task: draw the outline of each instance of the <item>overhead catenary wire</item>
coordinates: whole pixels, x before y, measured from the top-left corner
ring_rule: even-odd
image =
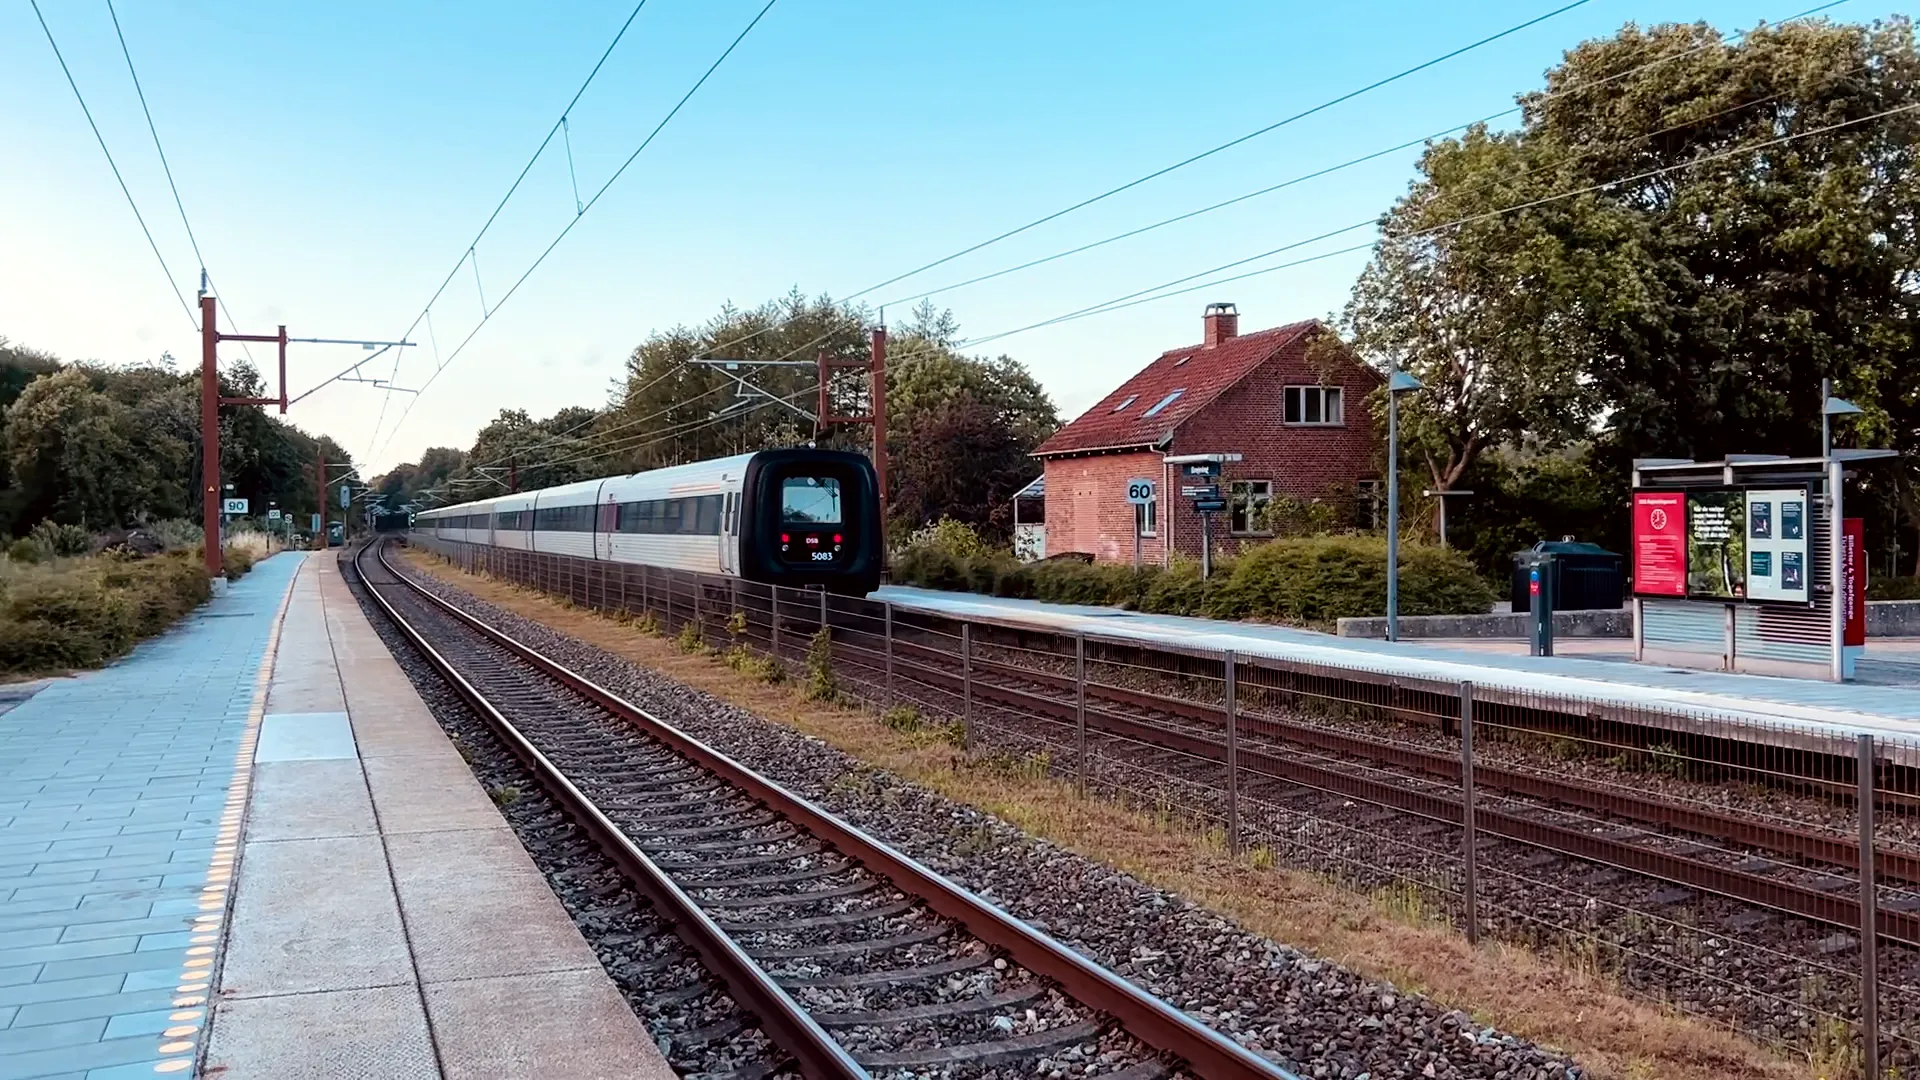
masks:
[[[417,393],[413,396],[376,454],[384,450],[415,407],[437,381],[440,374],[450,367],[484,326],[511,298],[585,216],[613,186],[766,16],[779,0],[767,0],[750,22],[730,41],[728,45],[616,170],[586,202],[584,206],[534,260],[493,307],[436,369]]]
[[[655,444],[666,439],[738,419],[765,406],[783,401],[789,403],[818,392],[817,384],[783,395],[768,395],[745,407],[629,435],[585,448],[559,459],[533,462],[536,466],[547,467],[610,458]],[[721,383],[657,412],[593,433],[592,438],[603,439],[614,432],[664,417],[673,412],[733,386],[729,383]],[[557,436],[539,443],[497,456],[480,465],[469,465],[470,469],[490,468],[510,459],[528,455],[541,448],[549,448],[566,440]],[[936,352],[939,346],[916,346],[895,354],[894,359],[908,360]],[[650,386],[682,370],[674,368],[650,381]],[[590,420],[569,430],[576,431],[594,422]]]
[[[1003,232],[997,235],[878,283],[848,297],[854,299],[950,262],[1097,203],[1346,102],[1583,6],[1591,0],[1573,0],[1557,8],[1318,104],[1137,178]]]
[[[138,98],[177,210],[207,288],[217,296],[223,295],[214,281],[198,243],[162,143],[112,0],[107,0],[107,6]],[[222,305],[230,330],[238,334],[238,328],[227,305]],[[253,361],[249,343],[241,342],[243,352]]]
[[[450,284],[550,144],[554,133],[562,132],[567,117],[585,93],[648,1],[638,0],[595,64],[501,198],[467,247],[399,340],[405,340],[422,321],[429,318],[431,308]],[[326,380],[331,382],[344,377],[364,363],[364,359]],[[377,423],[374,433],[369,439],[369,448],[378,436],[380,428]],[[389,391],[384,398],[380,417],[384,417]],[[396,356],[393,380],[398,378],[398,360]]]
[[[1384,242],[1403,242],[1437,234],[1477,222],[1664,175],[1920,109],[1920,101],[1799,132],[1750,143],[1659,168],[1593,184],[1585,185],[1488,211],[1468,215],[1428,227],[1228,277],[1170,291],[1161,291],[1276,254],[1353,228],[1347,228],[1234,261],[1062,315],[1009,330],[965,341],[962,347],[972,347],[1036,329],[1206,289],[1378,246]]]
[[[882,308],[910,302],[1037,266],[1218,210],[1307,181],[1325,176],[1401,150],[1518,112],[1523,106],[1515,105],[1481,118],[1456,125],[1416,140],[1411,140],[1224,201],[1038,259],[928,291],[887,301]],[[1038,221],[849,295],[846,300],[857,298],[1030,228],[1170,171],[1165,169]],[[1609,75],[1545,93],[1541,100],[1551,100],[1570,94],[1587,92],[1714,46],[1711,42],[1667,54]],[[1565,11],[1559,9],[1428,62],[1421,67],[1428,67]],[[1842,5],[1851,0],[1830,0],[1781,20],[1781,24],[1800,20]],[[784,320],[715,346],[714,351],[729,349],[785,325]],[[1346,100],[1420,69],[1414,68],[1379,81],[1338,100]],[[1239,139],[1236,143],[1265,133],[1291,121],[1285,120]],[[1372,220],[1336,231],[1334,236],[1370,224]],[[824,335],[794,351],[798,352],[827,339]],[[1209,155],[1203,154],[1171,167],[1178,168]],[[1746,37],[1748,30],[1731,34],[1731,41]],[[1234,143],[1215,148],[1215,152]]]
[[[1060,260],[1227,208],[1394,154],[1521,112],[1526,106],[1517,104],[1488,115],[1348,159],[1246,193],[1034,259],[938,287],[888,300],[883,306],[899,306],[957,290]],[[1593,80],[1541,94],[1537,103],[1543,103],[1578,93],[1584,93],[1705,50],[1722,42],[1705,42]],[[1798,21],[1843,5],[1851,0],[1831,0],[1781,20],[1776,26]],[[1729,35],[1727,42],[1737,41],[1749,34],[1746,30]]]
[[[197,332],[199,323],[178,285],[128,187],[44,17],[37,0],[30,0],[31,5],[71,89],[110,167],[117,182],[173,292],[190,324]]]
[[[1328,100],[1118,186],[936,260],[876,283],[844,297],[843,301],[854,300],[1082,209],[1313,115],[1489,44],[1584,5],[1588,0],[1575,1]],[[716,350],[736,346],[778,328],[776,323],[716,346]]]
[[[1265,268],[1247,275],[1240,275],[1219,281],[1211,281],[1191,289],[1182,289],[1177,292],[1151,296],[1145,294],[1153,293],[1200,277],[1205,277],[1225,269],[1262,259],[1284,251],[1294,249],[1378,223],[1376,218],[1370,218],[1361,222],[1299,241],[1296,241],[1278,248],[1252,256],[1184,278],[1162,284],[1158,286],[1096,305],[1024,327],[971,339],[956,343],[955,347],[966,348],[996,340],[1042,326],[1102,313],[1108,310],[1118,310],[1122,307],[1132,306],[1136,303],[1144,303],[1169,296],[1178,295],[1201,288],[1208,288],[1222,283],[1271,272],[1288,267],[1316,261],[1352,252],[1366,250],[1375,246],[1379,241],[1374,241],[1341,249],[1339,251],[1323,253],[1277,266]],[[1403,150],[1438,137],[1457,132],[1478,123],[1483,123],[1517,112],[1522,106],[1513,106],[1474,121],[1470,121],[1416,140],[1401,143],[1360,157],[1344,163],[1313,172],[1301,177],[1297,177],[1277,185],[1272,185],[1245,195],[1167,219],[1148,226],[1128,231],[1119,235],[1038,260],[1033,261],[949,286],[897,300],[888,300],[888,305],[909,301],[977,282],[1023,269],[1082,251],[1134,235],[1219,209],[1302,182],[1302,181],[1323,176],[1358,163],[1373,159],[1398,150]],[[1550,91],[1541,96],[1541,100],[1549,100],[1573,93],[1588,92],[1652,67],[1672,62],[1683,57],[1717,45],[1722,42],[1706,42],[1689,48],[1666,54],[1640,65],[1599,78],[1585,81],[1577,85]],[[710,353],[727,349],[746,342],[764,334],[781,328],[789,324],[793,316],[756,329],[752,332],[713,346],[706,351]],[[1569,8],[1562,8],[1517,27],[1512,28],[1475,44],[1429,62],[1421,67],[1430,66],[1458,53],[1485,43],[1552,16]],[[1795,21],[1846,3],[1849,0],[1830,0],[1830,1],[1787,18],[1781,22]],[[914,274],[967,252],[963,251],[948,259],[944,259],[891,279],[880,284],[850,295],[846,299],[853,299],[893,281],[901,280]],[[834,330],[817,337],[786,354],[788,358],[824,341],[831,336]],[[607,431],[614,431],[644,423],[662,414],[654,414],[654,416],[625,421]],[[1291,121],[1281,121],[1281,122],[1244,137],[1236,142],[1255,137]],[[1162,175],[1164,172],[1150,175],[1127,185],[1114,189],[1110,193],[1115,193],[1153,178],[1153,175]],[[1420,68],[1414,68],[1376,83],[1372,86],[1383,85]],[[576,431],[592,424],[604,418],[603,414],[583,422],[572,429]],[[1103,195],[1069,208],[1061,213],[1069,213],[1080,206],[1087,205],[1107,196]],[[712,422],[721,422],[743,414],[742,412],[735,412],[724,416],[714,418]],[[994,238],[968,249],[970,251],[992,244],[1001,238]],[[1178,168],[1209,155],[1203,154],[1171,167]],[[726,384],[704,391],[700,396],[704,397],[719,389],[723,389]],[[1730,36],[1733,41],[1746,35],[1747,31],[1742,31]],[[617,449],[604,454],[587,456],[608,456],[612,453],[624,452]],[[1736,106],[1735,108],[1749,107],[1760,102],[1749,102],[1742,106]],[[1036,225],[1052,218],[1050,217],[1030,224]],[[1696,118],[1696,122],[1711,118],[1710,117]],[[1210,153],[1227,147],[1223,145]],[[1029,225],[1013,232],[1023,231]],[[658,378],[667,378],[670,372]],[[1368,87],[1354,93],[1364,92]],[[1629,182],[1624,180],[1613,183]],[[1015,234],[1011,232],[1005,235]]]

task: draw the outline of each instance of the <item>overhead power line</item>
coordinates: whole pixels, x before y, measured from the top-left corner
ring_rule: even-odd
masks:
[[[36,0],[29,0],[53,51],[121,190],[169,284],[190,324],[198,331],[198,322],[169,268],[115,161],[67,64]]]
[[[572,108],[578,103],[648,1],[638,0],[595,64],[481,227],[405,332],[400,336],[404,341],[423,319],[429,319],[431,308],[466,263],[499,215],[550,144],[554,135],[563,131]],[[369,451],[378,436],[390,397],[389,393],[383,396],[382,406],[373,435],[369,439]],[[397,354],[390,382],[397,379],[399,359]],[[355,364],[343,370],[336,379],[355,370],[361,365]]]
[[[572,230],[612,187],[765,17],[779,0],[767,0],[751,20],[736,36],[606,181],[593,194],[493,307],[436,369],[418,393],[413,396],[376,454],[384,450],[415,407],[443,372],[454,362],[491,318],[504,306]]]
[[[975,285],[1076,255],[1198,217],[1354,167],[1521,112],[1524,106],[1517,105],[1321,168],[1246,193],[1054,253],[929,290],[888,300],[883,306],[898,306]],[[1722,42],[1710,42],[1676,51],[1622,71],[1543,94],[1538,101],[1543,103],[1578,93],[1585,93],[1715,46]],[[1846,0],[1833,0],[1781,20],[1779,25],[1804,19],[1850,2]],[[1729,44],[1747,36],[1748,31],[1738,31],[1724,41]]]
[[[1583,5],[1591,0],[1574,0],[1563,6],[1309,108],[1197,154],[949,255],[867,287],[844,298],[853,300],[1011,237],[1094,204],[1283,127],[1471,51]],[[725,350],[778,328],[791,320],[784,320],[715,346],[713,351]],[[784,358],[789,358],[825,340],[828,333],[786,354]]]
[[[1384,242],[1403,242],[1437,234],[1481,221],[1704,165],[1919,109],[1920,101],[1793,134],[1750,143],[1637,174],[1574,188],[1488,211],[1465,216],[1400,235],[1388,237],[1170,291],[1161,291],[1350,230],[1353,226],[1283,246],[1062,315],[1010,330],[966,341],[962,347],[971,347],[1036,329],[1206,289],[1374,247]]]
[[[1520,111],[1521,106],[1515,105],[1473,121],[1455,125],[1419,139],[1411,140],[1227,200],[1054,254],[925,292],[887,301],[882,308],[921,299],[1050,262],[1224,208],[1310,180],[1320,178],[1367,161],[1469,128],[1475,123],[1485,123]],[[1571,94],[1589,92],[1657,66],[1666,64],[1711,47],[1716,43],[1704,43],[1694,47],[1673,52],[1624,70],[1546,93],[1541,100],[1550,100]],[[1851,0],[1828,0],[1826,2],[1783,19],[1777,25],[1800,20],[1845,4]],[[943,259],[850,295],[848,299],[855,298],[949,260]],[[727,349],[781,327],[783,322],[771,325],[717,346],[719,350]],[[1729,35],[1728,41],[1736,41],[1748,35],[1748,30]],[[1336,235],[1372,223],[1366,222],[1334,231]],[[1559,12],[1551,12],[1541,18],[1549,18]],[[1513,32],[1515,27],[1494,38]]]
[[[869,287],[847,298],[854,299],[970,254],[1087,207],[1346,102],[1585,5],[1591,0],[1574,0],[1560,7],[1298,112],[1260,128],[1058,210]]]
[[[148,127],[177,209],[206,287],[224,299],[224,295],[213,280],[186,211],[140,81],[112,0],[107,0],[107,7]],[[221,308],[226,314],[230,330],[237,334],[239,329],[233,320],[230,304],[221,304]],[[241,342],[242,350],[253,361],[249,343]]]

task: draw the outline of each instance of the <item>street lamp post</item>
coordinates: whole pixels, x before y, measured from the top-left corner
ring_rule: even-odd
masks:
[[[1388,641],[1397,641],[1398,605],[1398,542],[1399,536],[1397,400],[1400,394],[1421,388],[1422,383],[1410,374],[1391,367],[1387,383],[1388,395],[1389,442],[1387,467],[1388,499],[1387,578],[1386,612]]]

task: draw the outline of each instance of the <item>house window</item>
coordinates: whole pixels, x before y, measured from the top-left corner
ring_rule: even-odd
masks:
[[[1116,413],[1123,411],[1137,400],[1138,396],[1136,393],[1128,396],[1111,410]]]
[[[1176,401],[1185,392],[1183,387],[1172,391],[1144,413],[1144,417],[1151,417],[1157,414]]]
[[[1230,482],[1230,534],[1235,535],[1268,535],[1270,531],[1265,521],[1265,510],[1272,497],[1272,483],[1268,480],[1242,480]]]
[[[1285,423],[1292,425],[1309,425],[1338,426],[1344,424],[1344,415],[1341,388],[1321,386],[1287,386],[1285,390]]]
[[[1136,519],[1136,535],[1142,537],[1151,537],[1157,535],[1157,499],[1134,506]]]

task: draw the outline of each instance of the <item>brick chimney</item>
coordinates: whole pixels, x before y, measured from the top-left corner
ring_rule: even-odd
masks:
[[[1204,345],[1210,348],[1236,336],[1238,328],[1238,315],[1236,306],[1231,303],[1212,303],[1207,305],[1203,319],[1204,327]]]

